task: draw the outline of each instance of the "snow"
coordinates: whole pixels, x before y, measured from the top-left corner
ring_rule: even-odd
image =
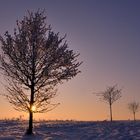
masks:
[[[0,140],[140,140],[140,121],[132,122],[134,121],[115,121],[111,123],[107,121],[86,122],[78,121],[45,121],[35,122],[34,125],[34,135],[30,136],[25,135],[25,132],[28,125],[27,121],[7,120],[1,120],[0,123]]]

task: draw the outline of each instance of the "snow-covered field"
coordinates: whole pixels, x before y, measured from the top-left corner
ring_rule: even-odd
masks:
[[[34,135],[32,136],[25,136],[24,134],[26,130],[27,126],[27,122],[25,121],[0,121],[0,140],[140,140],[140,121],[135,122],[129,121],[116,121],[111,123],[106,121],[102,122],[87,122],[67,121],[49,121],[35,122],[34,125]]]

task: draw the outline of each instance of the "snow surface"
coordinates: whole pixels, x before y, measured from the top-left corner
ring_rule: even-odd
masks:
[[[140,121],[132,122],[134,121],[115,121],[111,123],[107,121],[99,122],[89,122],[69,121],[47,121],[35,122],[34,125],[34,135],[30,136],[26,136],[25,133],[28,123],[27,121],[9,121],[4,120],[6,121],[0,121],[0,140],[140,140]]]

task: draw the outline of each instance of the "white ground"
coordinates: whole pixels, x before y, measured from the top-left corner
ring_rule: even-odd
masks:
[[[35,122],[34,125],[34,135],[32,136],[25,136],[24,134],[26,130],[27,126],[27,122],[25,121],[0,121],[0,140],[140,140],[140,121],[135,122],[129,121],[116,121],[111,123],[106,121],[102,122],[85,122],[65,121],[59,121],[39,122]]]

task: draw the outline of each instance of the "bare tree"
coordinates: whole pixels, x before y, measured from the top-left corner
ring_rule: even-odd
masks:
[[[110,116],[110,121],[112,121],[112,104],[121,98],[121,89],[118,89],[116,85],[108,87],[105,91],[95,94],[98,96],[100,96],[100,100],[105,102],[105,103],[109,104]]]
[[[55,97],[56,93],[55,87],[59,83],[63,83],[64,80],[68,80],[76,76],[80,72],[78,68],[82,62],[78,62],[77,58],[79,54],[74,53],[73,50],[69,50],[67,42],[63,41],[66,37],[59,37],[59,33],[54,33],[49,25],[46,24],[46,16],[44,16],[44,11],[38,11],[34,13],[29,11],[27,15],[21,21],[17,21],[17,27],[14,31],[14,33],[12,36],[7,30],[4,37],[0,36],[1,46],[2,52],[0,56],[1,68],[3,70],[3,74],[5,74],[7,78],[8,84],[7,86],[8,94],[5,95],[10,103],[13,105],[16,110],[21,111],[25,111],[29,113],[29,127],[27,130],[27,134],[32,134],[33,124],[33,113],[37,112],[40,113],[48,111],[53,109],[57,104],[51,104],[51,99]]]
[[[136,112],[140,111],[139,110],[139,106],[140,107],[138,102],[132,101],[134,102],[132,102],[128,104],[128,109],[133,113],[134,121],[136,120],[135,116]]]

